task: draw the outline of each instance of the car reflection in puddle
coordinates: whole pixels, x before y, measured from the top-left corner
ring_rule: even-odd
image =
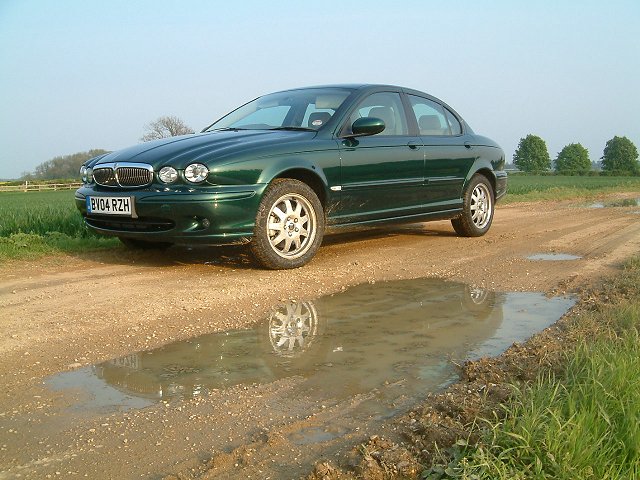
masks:
[[[305,394],[319,393],[325,398],[342,398],[372,391],[397,382],[402,383],[403,395],[422,396],[443,386],[457,378],[457,372],[451,361],[500,353],[515,341],[521,341],[556,321],[575,301],[568,297],[547,298],[540,293],[499,293],[436,279],[417,279],[358,285],[340,293],[310,301],[288,302],[274,308],[267,320],[250,330],[234,331],[205,335],[152,350],[136,353],[73,372],[60,374],[47,381],[52,388],[83,388],[96,398],[108,394],[113,407],[132,408],[129,398],[144,398],[150,400],[197,396],[236,385],[261,384],[292,376],[304,377],[301,386]],[[113,400],[116,390],[122,395],[122,403]],[[95,388],[96,380],[103,382],[103,391]]]

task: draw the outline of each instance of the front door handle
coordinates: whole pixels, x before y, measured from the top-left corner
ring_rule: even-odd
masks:
[[[418,149],[422,146],[421,143],[414,141],[409,141],[407,144],[409,147],[410,148],[414,150]]]

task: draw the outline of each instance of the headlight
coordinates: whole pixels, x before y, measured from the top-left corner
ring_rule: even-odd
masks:
[[[187,180],[194,183],[200,183],[204,181],[207,177],[209,170],[204,164],[194,163],[187,166],[184,173]]]
[[[83,165],[80,169],[80,175],[83,182],[83,183],[88,184],[92,183],[93,181],[92,168],[87,167]]]
[[[175,168],[168,166],[164,166],[166,167],[161,168],[158,175],[159,179],[164,183],[170,184],[176,181],[178,177],[178,173]]]

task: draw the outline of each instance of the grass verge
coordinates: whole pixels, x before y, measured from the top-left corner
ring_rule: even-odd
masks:
[[[500,412],[480,422],[475,433],[458,439],[432,467],[424,471],[421,478],[434,480],[449,479],[481,480],[490,479],[623,479],[640,478],[640,353],[640,256],[627,263],[623,273],[612,281],[605,289],[604,297],[614,301],[585,314],[579,321],[586,335],[560,357],[560,370],[542,369],[535,382],[513,383],[513,393]]]

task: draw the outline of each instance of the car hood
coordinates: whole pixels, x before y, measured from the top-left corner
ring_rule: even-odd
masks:
[[[288,150],[308,149],[307,141],[315,136],[317,132],[291,131],[250,130],[252,131],[221,131],[187,135],[169,138],[143,143],[96,158],[89,166],[94,167],[101,164],[110,163],[145,163],[153,166],[155,171],[164,166],[169,165],[182,170],[191,163],[198,162],[210,165],[224,162],[236,158],[239,153],[248,154],[253,157],[265,155],[279,151],[284,147]]]

